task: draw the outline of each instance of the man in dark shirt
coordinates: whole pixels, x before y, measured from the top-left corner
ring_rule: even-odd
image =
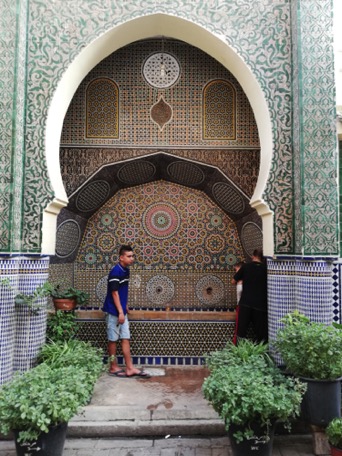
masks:
[[[267,300],[267,268],[263,261],[263,254],[261,249],[255,249],[252,256],[252,261],[243,265],[235,274],[232,281],[235,285],[239,280],[243,280],[243,286],[241,298],[239,304],[239,322],[237,334],[238,338],[245,338],[250,324],[253,324],[255,334],[257,342],[268,342]]]

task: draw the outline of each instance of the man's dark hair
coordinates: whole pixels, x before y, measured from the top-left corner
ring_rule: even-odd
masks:
[[[253,252],[253,256],[259,258],[261,260],[263,260],[264,256],[263,258],[263,250],[259,248],[255,249]]]
[[[123,255],[127,252],[132,252],[133,250],[133,248],[129,245],[122,245],[119,250],[119,256]]]

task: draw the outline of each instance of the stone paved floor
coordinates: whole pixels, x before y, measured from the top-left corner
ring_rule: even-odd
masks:
[[[142,439],[127,438],[117,439],[110,439],[106,438],[96,439],[67,439],[64,451],[63,456],[232,456],[228,438],[224,437],[216,438],[202,438],[186,437],[174,438]],[[276,436],[272,456],[313,456],[311,436],[307,435],[293,435],[289,436]],[[0,456],[16,456],[13,441],[0,441]]]

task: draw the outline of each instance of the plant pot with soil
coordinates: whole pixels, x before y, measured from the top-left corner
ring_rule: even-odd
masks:
[[[64,288],[59,284],[54,285],[50,292],[50,297],[51,295],[56,310],[68,311],[72,311],[77,307],[83,307],[87,305],[89,300],[89,294],[74,287],[70,287]]]

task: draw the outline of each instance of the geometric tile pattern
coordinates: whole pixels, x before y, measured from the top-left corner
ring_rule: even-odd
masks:
[[[233,86],[228,82],[220,80],[218,81],[212,81],[203,89],[203,139],[235,139],[236,135],[235,127],[236,107],[235,91]]]
[[[119,191],[89,219],[77,256],[77,268],[91,271],[98,270],[108,272],[111,266],[116,263],[118,247],[122,244],[132,244],[135,252],[135,268],[139,269],[168,270],[172,269],[192,271],[227,271],[235,262],[244,258],[235,223],[201,191],[161,180]]]
[[[155,179],[156,169],[151,166],[151,162],[144,161],[140,157],[160,154],[160,150],[150,149],[90,148],[63,148],[60,153],[61,172],[64,185],[69,196],[75,192],[88,178],[98,171],[99,166],[109,165],[127,160],[127,165],[121,167],[118,176],[119,181],[130,185],[147,182],[145,181]],[[205,176],[200,166],[196,166],[194,162],[215,166],[232,181],[250,198],[254,192],[260,164],[260,151],[256,149],[233,150],[229,149],[206,149],[202,150],[192,149],[172,149],[167,152],[172,156],[177,156],[186,160],[173,161],[166,169],[167,175],[174,181],[183,185],[200,185],[203,181]],[[82,191],[86,188],[90,198],[94,198],[92,183],[88,190],[86,183]],[[96,188],[96,196],[100,189]],[[130,159],[140,159],[136,161]]]
[[[211,273],[184,271],[180,272],[169,270],[162,271],[162,274],[152,270],[140,270],[133,266],[131,272],[129,299],[129,308],[136,310],[165,310],[166,308],[191,312],[195,310],[217,311],[234,309],[236,305],[236,289],[230,282],[234,273],[232,266],[228,271]],[[69,271],[70,267],[74,267],[75,286],[90,293],[89,306],[96,309],[102,307],[107,289],[107,272],[102,270],[78,269],[77,265],[70,264],[64,271]],[[63,271],[63,265],[50,265],[50,272],[51,280],[58,275],[58,271]]]
[[[241,240],[243,247],[249,256],[252,256],[253,252],[256,248],[262,248],[263,244],[263,234],[261,229],[256,223],[252,222],[246,222],[243,226],[241,232]]]
[[[296,237],[298,245],[296,250],[308,255],[320,254],[327,255],[338,254],[338,189],[336,185],[337,160],[335,119],[336,115],[332,21],[332,0],[323,0],[319,2],[311,1],[295,0],[292,5],[294,15],[293,28],[300,39],[295,40],[294,54],[296,55],[298,71],[294,73],[297,80],[295,84],[295,109],[300,112],[300,120],[295,126],[295,145],[297,161],[295,167],[299,168],[300,176],[296,173],[296,183],[301,185],[302,194],[297,196],[297,201],[301,203],[296,209],[303,221],[298,223],[300,217],[296,216],[299,233]],[[300,223],[305,227],[302,234]]]
[[[333,265],[332,275],[333,287],[332,294],[333,292],[333,321],[337,323],[342,323],[342,304],[341,299],[342,293],[341,275],[341,271],[342,263],[337,263]]]
[[[0,3],[1,16],[0,21],[0,47],[1,51],[0,66],[1,106],[0,131],[0,148],[1,154],[0,177],[0,252],[18,252],[22,251],[21,247],[23,206],[23,190],[24,170],[26,90],[27,44],[28,1],[24,1],[19,4],[10,0],[5,0]]]
[[[13,361],[15,349],[15,336],[16,320],[14,300],[14,293],[7,287],[0,284],[0,300],[1,304],[0,327],[0,384],[8,380],[12,377],[13,367]],[[9,280],[12,287],[18,290],[19,272],[19,261],[12,259],[0,258],[0,280]]]
[[[144,365],[198,365],[203,363],[204,355],[209,352],[221,349],[233,338],[235,325],[234,321],[220,322],[186,321],[165,321],[159,322],[130,320],[131,344],[131,352],[134,363]],[[82,339],[89,341],[103,350],[104,354],[107,354],[106,326],[103,320],[92,320],[86,321],[82,320],[78,336]],[[119,343],[118,350],[118,360],[120,364],[123,362],[121,348]]]
[[[56,264],[50,265],[49,270],[49,280],[53,283],[60,283],[63,288],[67,288],[74,285],[82,290],[83,288],[75,283],[74,272],[74,265],[71,263],[64,263],[60,264]]]
[[[0,286],[1,315],[0,322],[0,384],[12,377],[14,371],[23,371],[30,368],[34,365],[39,350],[41,346],[45,341],[46,318],[47,314],[44,308],[36,314],[31,312],[26,306],[14,304],[14,296],[19,292],[28,293],[32,293],[36,288],[47,280],[48,275],[49,257],[44,257],[37,259],[31,259],[23,257],[16,257],[10,259],[0,258],[0,265],[1,271],[0,280],[4,279],[8,279],[10,283],[10,288],[4,285]],[[47,298],[41,298],[35,302],[42,305],[47,303]]]
[[[297,259],[293,258],[288,260],[272,259],[267,259],[268,271],[268,306],[269,332],[270,340],[275,340],[277,331],[281,326],[280,319],[284,317],[287,313],[297,310],[306,315],[313,321],[322,322],[326,324],[331,324],[336,318],[336,311],[340,305],[333,297],[336,296],[336,277],[337,271],[332,262],[313,258],[309,259]]]
[[[158,310],[167,308],[186,311],[199,310],[226,310],[236,307],[236,290],[231,284],[234,263],[245,258],[240,242],[235,223],[214,204],[203,192],[161,180],[119,191],[88,220],[78,252],[75,264],[68,264],[73,268],[74,282],[77,287],[90,293],[90,306],[97,308],[102,306],[106,289],[106,277],[112,265],[116,263],[118,247],[122,244],[129,243],[134,247],[136,259],[131,269],[132,280],[129,296],[130,308]],[[50,267],[51,272],[64,270],[62,262],[55,270],[55,264]],[[75,245],[65,241],[64,250]]]
[[[177,229],[181,221],[185,221],[185,228],[191,216],[194,220],[194,225],[191,221],[191,229],[204,217],[196,215],[197,198],[204,203],[201,213],[207,213],[207,204],[203,200],[203,190],[209,198],[215,197],[219,207],[225,210],[236,225],[239,231],[244,230],[243,241],[253,243],[253,248],[263,243],[255,243],[255,229],[243,229],[242,223],[253,222],[252,226],[261,234],[259,227],[261,221],[255,210],[250,207],[247,196],[214,167],[179,159],[172,155],[160,152],[151,156],[102,166],[97,173],[92,175],[88,181],[70,196],[67,208],[63,209],[58,217],[57,242],[57,256],[51,259],[52,263],[70,262],[74,261],[77,251],[77,225],[82,238],[88,221],[98,210],[102,210],[105,204],[113,204],[110,200],[117,197],[117,192],[122,188],[126,190],[118,195],[127,194],[129,199],[128,214],[131,213],[132,204],[139,208],[139,216],[129,222],[130,228],[137,228],[141,220],[144,230],[152,231],[157,238],[167,239],[183,232]],[[187,200],[178,202],[186,216],[181,219],[177,213],[178,209],[172,207],[174,203],[173,195],[168,202],[160,192],[154,192],[156,202],[149,194],[149,206],[143,214],[140,209],[147,199],[136,189],[128,189],[127,185],[135,186],[149,181],[152,189],[154,185],[159,185],[163,180],[167,192],[180,198],[183,196]],[[101,223],[106,226],[108,231],[113,220],[118,214],[102,214]],[[210,223],[218,229],[222,223],[222,216],[214,215]],[[88,261],[95,264],[97,257],[95,252],[91,252]],[[219,238],[210,234],[207,243],[217,242]],[[198,191],[186,190],[175,183],[188,187],[195,187]],[[227,257],[229,264],[234,264],[232,253]],[[191,230],[192,241],[197,232]],[[170,179],[174,184],[166,184]],[[73,217],[75,224],[71,224]],[[142,197],[143,204],[139,203]],[[189,201],[194,202],[188,206]],[[211,200],[210,206],[214,205]],[[122,218],[128,219],[126,215]],[[136,222],[137,226],[132,225]]]
[[[88,86],[86,92],[86,138],[96,138],[100,137],[109,138],[117,138],[119,135],[119,121],[118,117],[119,109],[119,95],[117,85],[109,79],[103,78],[92,81]]]
[[[250,105],[240,85],[231,73],[206,53],[185,43],[174,40],[163,41],[156,39],[137,42],[118,50],[97,65],[85,78],[77,90],[70,105],[64,121],[61,143],[75,146],[86,145],[146,147],[152,146],[181,147],[187,146],[212,147],[259,147],[258,131]],[[120,93],[119,122],[120,135],[115,137],[107,134],[85,135],[86,113],[88,106],[85,100],[90,88],[94,83],[107,111],[107,85],[102,87],[98,81],[114,80]],[[173,52],[181,64],[182,72],[176,84],[159,90],[147,83],[141,74],[142,63],[151,52],[158,51],[162,45]],[[114,122],[110,111],[107,120],[101,108],[101,125],[110,125]],[[129,79],[127,75],[127,64],[129,60]],[[159,77],[159,65],[156,69]],[[116,102],[113,109],[118,107]]]

